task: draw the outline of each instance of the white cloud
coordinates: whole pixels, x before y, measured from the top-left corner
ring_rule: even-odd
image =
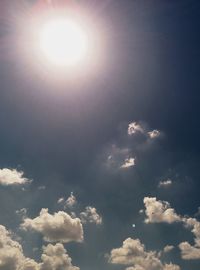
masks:
[[[159,182],[158,187],[161,188],[167,188],[171,186],[172,184],[173,183],[171,179],[166,179],[168,180],[161,181]]]
[[[135,164],[135,159],[133,158],[127,158],[129,159],[125,159],[125,161],[123,165],[120,167],[125,169],[128,168],[133,167]]]
[[[193,246],[189,243],[187,242],[183,242],[179,244],[179,247],[181,251],[181,255],[183,259],[187,260],[191,260],[200,259],[200,222],[198,221],[194,218],[183,218],[183,221],[185,225],[185,227],[191,229],[191,231],[194,235],[194,240],[195,244]]]
[[[43,247],[43,253],[41,259],[42,259],[42,263],[40,265],[40,270],[79,270],[79,268],[75,266],[72,265],[72,261],[68,254],[67,254],[65,249],[63,245],[59,243],[58,243],[55,245],[50,244],[45,247]]]
[[[139,124],[135,122],[133,122],[129,124],[128,127],[128,132],[127,130],[128,134],[128,135],[132,135],[137,133],[140,132],[138,133],[143,133],[145,132],[143,127]]]
[[[148,132],[148,136],[152,139],[158,138],[161,134],[160,131],[156,130],[155,130]]]
[[[179,222],[181,221],[181,217],[177,215],[174,209],[170,207],[170,205],[168,202],[164,201],[157,200],[155,197],[145,197],[144,199],[145,209],[145,213],[147,217],[145,220],[146,223],[168,223],[170,224],[175,222]]]
[[[72,194],[74,193],[72,191],[71,194],[68,198],[65,203],[65,208],[69,207],[70,208],[74,207],[77,203],[76,197]]]
[[[60,204],[64,202],[64,198],[62,197],[58,199],[57,203]]]
[[[179,247],[181,251],[181,255],[184,260],[191,260],[200,259],[200,247],[196,246],[193,246],[191,245],[187,242],[183,242],[179,244]]]
[[[169,203],[165,201],[159,201],[155,198],[144,197],[145,211],[145,213],[147,217],[145,221],[147,223],[160,223],[164,222],[170,224],[176,222],[181,222],[186,228],[190,229],[194,236],[194,245],[191,245],[191,244],[187,242],[183,242],[179,244],[179,246],[181,253],[182,258],[186,260],[191,260],[200,259],[200,222],[195,218],[182,217],[182,216],[176,214],[175,209],[171,208]]]
[[[175,265],[171,263],[169,264],[165,264],[164,269],[165,270],[180,270],[180,267],[177,265]]]
[[[35,219],[25,218],[25,219],[23,224],[21,224],[21,228],[26,230],[29,229],[39,232],[43,235],[45,241],[50,242],[61,242],[65,243],[73,241],[75,241],[79,242],[83,241],[83,230],[81,222],[79,218],[73,218],[65,212],[64,211],[60,211],[52,215],[48,213],[48,209],[42,209],[38,217],[34,218]]]
[[[164,253],[168,253],[172,251],[174,248],[174,246],[170,245],[168,245],[164,247],[163,251]]]
[[[50,244],[43,248],[43,253],[41,257],[41,262],[39,263],[31,259],[24,256],[22,246],[16,241],[12,239],[12,235],[4,226],[0,225],[0,269],[5,270],[79,270],[79,268],[72,265],[72,261],[62,244],[58,243],[54,245]]]
[[[98,225],[102,224],[102,218],[97,212],[96,208],[89,206],[88,205],[85,209],[85,211],[80,213],[80,217],[82,222],[85,223],[94,223]]]
[[[116,264],[130,266],[125,270],[180,270],[179,266],[178,266],[171,264],[170,266],[168,265],[163,264],[160,260],[157,253],[153,251],[146,251],[146,249],[139,239],[137,239],[127,238],[123,243],[122,247],[118,248],[112,250],[109,257],[109,262],[113,264]]]
[[[16,185],[22,185],[27,183],[31,181],[23,176],[25,174],[21,171],[17,171],[16,169],[11,169],[3,168],[5,169],[0,169],[0,184],[5,186]]]

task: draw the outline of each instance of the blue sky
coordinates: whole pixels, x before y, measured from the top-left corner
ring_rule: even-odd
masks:
[[[200,136],[199,121],[199,32],[200,2],[191,0],[174,1],[160,0],[145,0],[77,1],[98,35],[98,47],[101,52],[101,57],[96,53],[91,54],[90,66],[69,74],[66,70],[52,72],[42,60],[36,63],[31,54],[32,41],[26,40],[21,32],[36,1],[15,1],[0,2],[0,124],[0,270],[158,270],[200,270],[200,231],[199,162]]]

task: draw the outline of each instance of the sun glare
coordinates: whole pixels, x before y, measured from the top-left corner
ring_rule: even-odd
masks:
[[[88,48],[88,38],[86,32],[82,29],[81,25],[80,25],[73,21],[65,19],[55,19],[46,22],[42,27],[40,31],[39,41],[39,45],[42,52],[45,56],[48,61],[55,65],[60,66],[71,66],[75,65],[81,61],[83,61],[86,56]]]

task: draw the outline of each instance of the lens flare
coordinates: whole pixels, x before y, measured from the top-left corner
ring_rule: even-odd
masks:
[[[65,19],[59,19],[55,19],[47,22],[43,25],[40,31],[39,40],[39,46],[41,51],[50,62],[56,65],[61,66],[72,66],[77,64],[78,62],[83,61],[86,55],[88,47],[88,40],[87,35],[81,27],[80,25],[73,21]]]

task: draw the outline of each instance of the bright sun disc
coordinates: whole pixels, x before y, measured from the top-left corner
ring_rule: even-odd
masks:
[[[83,60],[85,58],[88,47],[88,42],[87,35],[79,25],[72,21],[64,19],[56,19],[58,20],[53,20],[46,23],[43,26],[40,33],[40,47],[42,51],[48,60],[54,64],[60,66],[72,66]]]

